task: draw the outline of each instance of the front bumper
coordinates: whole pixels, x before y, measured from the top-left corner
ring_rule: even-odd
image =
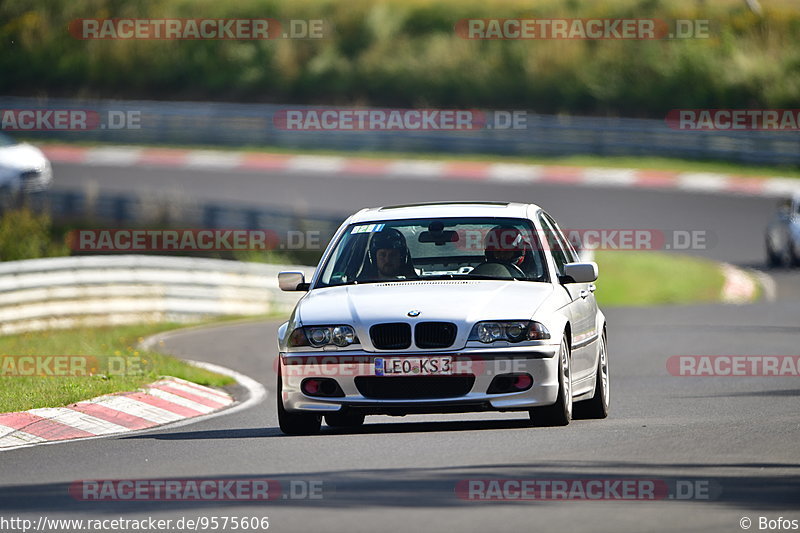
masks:
[[[280,366],[283,404],[287,411],[328,413],[344,410],[368,414],[381,414],[400,415],[416,413],[441,413],[456,412],[522,410],[555,403],[558,392],[558,345],[540,345],[494,349],[467,349],[451,353],[434,352],[370,353],[361,351],[298,353],[282,353]],[[451,356],[453,360],[453,373],[457,376],[474,376],[474,381],[468,391],[462,394],[444,397],[440,394],[431,394],[429,398],[419,391],[410,391],[408,397],[380,397],[365,395],[363,386],[359,389],[357,377],[368,377],[380,387],[379,377],[375,377],[374,366],[375,358],[418,358]],[[509,373],[527,373],[534,379],[530,388],[521,392],[489,393],[489,389],[496,376]],[[335,380],[344,395],[339,397],[326,397],[306,395],[301,389],[301,385],[307,378],[326,378]],[[397,380],[410,379],[409,383],[419,383],[425,376],[387,378]]]

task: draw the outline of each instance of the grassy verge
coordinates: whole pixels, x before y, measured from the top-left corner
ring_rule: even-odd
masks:
[[[609,306],[647,306],[667,304],[683,304],[719,302],[724,279],[718,263],[705,259],[648,251],[600,251],[595,254],[600,273],[596,295],[599,304]]]
[[[0,355],[65,355],[114,356],[136,362],[141,371],[98,374],[84,377],[52,376],[39,377],[29,376],[20,377],[7,375],[8,371],[0,373],[0,412],[11,412],[43,407],[58,407],[105,394],[134,390],[163,376],[174,376],[204,385],[220,387],[234,383],[232,378],[191,366],[176,358],[150,350],[145,351],[139,350],[138,344],[143,338],[156,333],[182,327],[182,324],[168,323],[92,328],[82,328],[29,333],[0,337]]]
[[[472,153],[468,154],[433,152],[356,151],[288,148],[273,146],[260,146],[222,147],[218,145],[177,145],[161,144],[153,147],[165,148],[234,151],[253,153],[264,153],[294,155],[312,155],[374,159],[422,159],[442,161],[474,161],[478,162],[587,167],[618,168],[681,172],[702,172],[728,174],[752,177],[779,177],[800,178],[800,168],[792,166],[748,166],[733,162],[715,161],[702,161],[661,157],[609,156],[581,155],[554,157],[526,156],[508,156],[493,154]],[[40,146],[69,144],[77,146],[103,146],[95,141],[74,141],[68,143],[62,140],[51,142],[34,137],[16,136],[21,140],[25,140]]]

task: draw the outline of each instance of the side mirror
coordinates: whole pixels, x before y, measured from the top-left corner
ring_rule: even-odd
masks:
[[[596,281],[598,277],[598,265],[594,262],[580,262],[578,263],[568,263],[564,265],[564,270],[565,274],[561,276],[559,281],[562,283],[590,283]]]
[[[303,272],[299,271],[285,271],[278,274],[278,280],[279,288],[283,291],[307,291],[309,288],[309,284],[305,282],[305,277]]]

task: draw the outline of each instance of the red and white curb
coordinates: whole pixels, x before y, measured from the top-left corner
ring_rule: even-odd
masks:
[[[107,395],[57,408],[39,408],[26,411],[0,414],[0,451],[51,442],[113,435],[146,429],[214,413],[224,409],[235,403],[234,398],[226,392],[172,377],[167,377],[149,385],[138,391]]]
[[[498,163],[465,161],[388,159],[260,153],[213,150],[200,150],[120,146],[82,147],[67,145],[46,145],[41,148],[51,162],[106,166],[134,166],[215,170],[230,170],[260,172],[279,171],[316,173],[322,175],[346,175],[350,177],[412,178],[436,180],[447,179],[503,183],[550,183],[601,187],[634,188],[770,196],[785,196],[800,192],[800,179],[768,177],[748,177],[725,174],[634,169]]]
[[[725,279],[721,297],[723,302],[728,303],[740,304],[751,302],[756,299],[758,283],[752,274],[726,263],[722,263],[721,269]],[[765,290],[765,296],[769,299],[768,291]],[[764,283],[760,279],[759,282]]]

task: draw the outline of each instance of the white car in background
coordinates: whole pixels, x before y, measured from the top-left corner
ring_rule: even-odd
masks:
[[[50,162],[39,149],[27,143],[19,143],[4,133],[0,132],[0,190],[13,193],[20,192],[33,192],[47,189],[52,183],[53,175]]]
[[[766,242],[767,262],[770,267],[778,267],[782,266],[791,267],[800,267],[800,193],[791,198],[784,199],[779,203],[774,216],[767,228],[765,238]]]
[[[597,264],[582,262],[553,219],[536,205],[494,202],[467,202],[400,206],[365,209],[348,218],[337,231],[308,284],[302,272],[283,272],[278,276],[281,290],[308,291],[298,302],[288,322],[279,327],[278,412],[281,430],[288,434],[313,434],[320,430],[323,415],[328,426],[358,426],[371,414],[395,415],[487,411],[527,411],[535,426],[567,425],[573,417],[573,402],[577,418],[606,418],[609,406],[609,381],[605,318],[594,298]]]

